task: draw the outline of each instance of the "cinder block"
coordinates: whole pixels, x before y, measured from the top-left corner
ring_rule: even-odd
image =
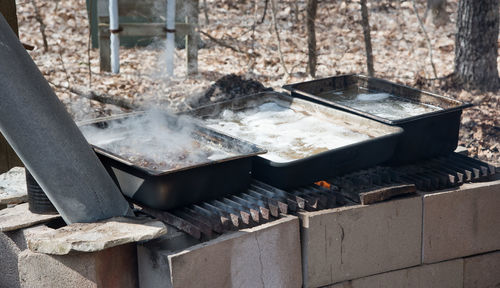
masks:
[[[419,265],[421,260],[422,196],[417,196],[370,205],[359,205],[312,212],[298,213],[301,220],[301,241],[302,247],[304,287],[316,287],[393,270]]]
[[[138,287],[137,274],[137,266],[136,249],[135,244],[125,244],[97,252],[89,253],[78,253],[61,256],[55,256],[32,252],[27,249],[19,254],[18,268],[21,287],[27,287],[31,288],[42,287],[125,287]]]
[[[168,262],[168,255],[185,249],[200,243],[198,240],[185,233],[182,232],[171,226],[167,226],[167,233],[159,238],[137,245],[138,268],[139,286],[142,288],[152,287],[150,288],[163,287],[172,287],[170,275],[170,268]]]
[[[375,275],[348,281],[329,286],[328,288],[354,288],[395,287],[418,288],[458,288],[463,287],[463,259],[459,259],[449,261],[403,269]]]
[[[430,263],[468,256],[492,251],[500,250],[500,180],[481,183],[466,184],[458,189],[432,194],[424,195],[423,205],[423,263]]]
[[[26,234],[45,229],[47,227],[42,225],[29,228],[6,232],[0,232],[0,287],[6,287],[13,288],[20,287],[18,268],[18,258],[20,253],[27,248]]]
[[[477,288],[496,287],[500,287],[500,251],[484,254],[467,258],[464,259],[464,288]]]
[[[210,241],[187,248],[180,252],[156,251],[143,247],[139,248],[139,266],[146,265],[154,268],[156,275],[156,283],[149,282],[147,286],[141,280],[141,287],[254,287],[301,287],[301,262],[299,238],[299,222],[297,217],[291,216],[286,216],[281,219],[249,229],[244,229],[237,232],[226,234]],[[149,263],[142,262],[155,252]],[[139,271],[144,271],[140,266]]]
[[[21,251],[9,234],[13,234],[15,232],[0,232],[0,287],[12,287],[14,288],[19,287],[19,281],[17,265],[18,256]]]

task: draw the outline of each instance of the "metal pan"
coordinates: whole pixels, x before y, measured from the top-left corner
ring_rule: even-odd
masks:
[[[197,124],[193,124],[194,128],[192,137],[204,145],[214,145],[227,151],[231,152],[231,156],[213,161],[209,160],[195,164],[166,170],[155,170],[132,163],[124,157],[91,144],[94,150],[108,172],[119,187],[124,195],[133,201],[142,204],[158,209],[167,210],[201,201],[217,198],[229,194],[239,193],[246,190],[250,182],[252,157],[266,151],[250,143],[230,137]],[[117,122],[136,117],[142,117],[144,113],[140,112],[107,117],[79,123],[80,129],[84,130],[90,126],[106,129],[113,122]],[[176,117],[165,114],[166,124],[176,122]]]
[[[397,127],[393,127],[349,113],[300,99],[294,98],[287,95],[273,92],[265,92],[231,100],[199,108],[188,113],[193,116],[204,119],[206,124],[213,123],[214,119],[219,119],[226,109],[235,112],[257,107],[266,103],[275,103],[282,107],[290,108],[295,111],[304,111],[326,123],[336,127],[341,127],[368,135],[369,139],[310,155],[299,159],[284,161],[273,161],[269,153],[254,158],[252,173],[254,177],[282,189],[286,189],[308,184],[356,170],[369,167],[387,161],[392,155],[399,136],[403,130]],[[262,146],[269,151],[273,150],[273,145]],[[239,136],[248,141],[250,139]]]
[[[283,86],[290,91],[292,96],[312,101],[359,115],[387,124],[402,127],[404,131],[393,157],[388,162],[400,164],[413,162],[422,159],[449,154],[457,148],[461,113],[463,109],[473,105],[446,97],[397,84],[384,80],[361,75],[343,75]],[[366,91],[387,93],[409,102],[440,108],[434,111],[412,116],[395,119],[390,119],[352,107],[339,101],[341,97],[329,92],[343,91],[353,89],[362,92]]]

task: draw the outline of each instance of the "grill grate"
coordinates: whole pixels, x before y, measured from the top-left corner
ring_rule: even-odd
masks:
[[[468,182],[475,182],[487,180],[496,173],[494,166],[478,160],[456,153],[450,155],[423,161],[415,164],[397,167],[376,167],[369,169],[360,171],[326,181],[333,186],[330,188],[336,190],[347,198],[355,202],[360,203],[360,194],[370,190],[374,190],[401,184],[414,184],[418,190],[427,192],[456,187]]]
[[[416,192],[415,188],[421,191],[433,191],[441,189],[455,187],[467,182],[474,182],[486,180],[496,172],[494,167],[486,163],[459,154],[455,153],[448,156],[437,158],[410,165],[398,167],[377,167],[360,171],[325,181],[321,181],[320,185],[313,184],[288,191],[282,190],[254,179],[246,192],[177,209],[168,212],[139,206],[141,211],[181,230],[199,240],[207,240],[229,231],[253,227],[279,218],[284,214],[295,214],[300,211],[314,211],[359,203],[366,204],[384,200],[396,196]]]
[[[235,195],[231,195],[223,198],[185,207],[167,212],[140,206],[141,211],[154,217],[187,233],[197,239],[204,240],[211,239],[227,231],[253,227],[279,218],[284,214],[294,214],[299,211],[313,211],[336,207],[343,204],[343,197],[338,195],[337,192],[315,185],[311,185],[290,191],[284,191],[254,179],[246,192]]]

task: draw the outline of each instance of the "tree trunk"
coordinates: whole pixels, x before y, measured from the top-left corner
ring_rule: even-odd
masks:
[[[7,21],[17,36],[18,34],[18,25],[15,0],[0,0],[0,12],[4,17]]]
[[[361,6],[362,18],[362,23],[365,43],[366,57],[367,64],[367,68],[369,76],[373,76],[374,74],[374,69],[373,58],[371,40],[370,29],[368,12],[366,4],[366,0],[361,0],[360,2]]]
[[[499,83],[499,78],[497,66],[499,25],[499,0],[460,0],[458,5],[457,26],[457,31],[455,43],[455,69],[454,73],[458,84],[466,89],[497,90]]]
[[[5,172],[16,166],[22,166],[22,163],[19,159],[16,154],[7,142],[0,132],[0,174]],[[18,34],[18,25],[15,0],[0,0],[0,12],[4,17],[7,21],[17,36]]]
[[[306,26],[308,41],[308,63],[307,70],[309,74],[313,77],[315,77],[317,60],[316,49],[315,23],[316,16],[317,12],[317,0],[307,0],[306,17]]]

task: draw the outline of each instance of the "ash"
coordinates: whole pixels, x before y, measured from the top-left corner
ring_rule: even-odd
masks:
[[[210,86],[202,97],[198,99],[198,106],[208,105],[209,104],[229,100],[243,96],[257,93],[272,90],[271,88],[267,88],[261,83],[255,80],[251,79],[245,79],[241,76],[234,74],[230,74],[222,77],[218,79],[215,83]]]

